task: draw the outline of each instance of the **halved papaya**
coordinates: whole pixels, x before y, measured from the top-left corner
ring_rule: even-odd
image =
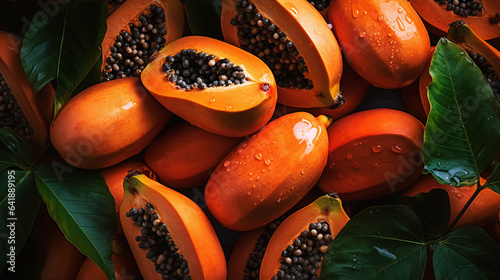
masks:
[[[420,121],[408,113],[392,109],[381,108],[362,111],[347,116],[335,122],[328,128],[329,142],[329,151],[328,162],[318,182],[320,189],[325,192],[337,192],[342,200],[351,201],[367,200],[388,195],[404,189],[417,179],[423,168],[423,163],[421,157],[421,152],[423,140],[424,126]]]
[[[305,279],[318,279],[320,272],[322,257],[331,242],[349,220],[349,218],[342,208],[341,200],[330,195],[323,195],[312,203],[287,217],[278,227],[269,241],[262,263],[260,271],[260,279],[286,279],[287,275],[293,275],[300,265],[302,276],[307,276]],[[292,261],[295,257],[297,261]],[[307,260],[307,264],[303,264]]]
[[[142,85],[138,77],[129,77],[97,84],[84,90],[69,100],[59,112],[50,129],[50,136],[53,145],[60,155],[69,163],[77,167],[87,169],[98,169],[114,165],[137,154],[149,145],[165,127],[171,115]]]
[[[148,280],[159,279],[165,279],[166,275],[176,278],[169,279],[181,279],[186,276],[192,279],[221,280],[226,279],[227,271],[225,257],[219,240],[211,223],[201,208],[189,198],[141,174],[137,175],[132,174],[124,182],[125,196],[120,208],[120,220],[127,240],[143,277]]]
[[[144,157],[146,163],[155,173],[158,177],[160,182],[170,187],[177,188],[190,188],[205,185],[209,178],[211,173],[224,157],[237,145],[244,140],[243,138],[229,137],[211,133],[184,121],[180,121],[173,126],[169,127],[146,149]]]
[[[242,231],[254,229],[264,225],[278,218],[290,209],[308,193],[317,181],[326,163],[328,140],[326,129],[329,123],[325,116],[316,117],[306,112],[298,112],[285,115],[269,123],[261,130],[245,140],[233,149],[219,164],[212,174],[205,188],[205,202],[212,215],[225,227],[237,231]]]
[[[500,6],[497,0],[489,0],[467,1],[469,4],[464,1],[460,1],[458,10],[460,10],[460,5],[464,3],[468,16],[464,17],[456,13],[452,10],[457,9],[455,5],[449,5],[452,3],[440,3],[444,1],[424,0],[413,0],[409,2],[426,23],[428,23],[429,30],[439,36],[445,36],[451,23],[457,20],[461,20],[466,21],[469,26],[484,40],[488,40],[500,37]],[[474,9],[476,15],[471,15]]]
[[[358,74],[374,86],[389,89],[404,87],[416,80],[424,68],[429,55],[430,41],[427,31],[422,21],[408,1],[404,0],[389,1],[381,0],[360,0],[344,1],[336,0],[331,3],[333,8],[329,9],[329,19],[333,26],[334,33],[338,40],[347,61]]]
[[[152,58],[153,55],[167,44],[183,35],[185,19],[183,8],[179,0],[128,0],[126,1],[113,1],[114,3],[119,2],[123,2],[116,8],[112,8],[113,13],[107,18],[107,30],[104,38],[102,42],[102,80],[107,81],[119,78],[134,76],[139,77],[142,71]]]
[[[4,31],[0,31],[0,127],[10,127],[20,136],[32,145],[36,153],[38,152],[48,144],[49,134],[49,124],[52,120],[53,114],[53,100],[55,91],[50,83],[35,94],[31,85],[24,71],[19,54],[22,43],[17,37]]]
[[[271,68],[276,79],[278,87],[278,103],[294,107],[329,107],[337,105],[337,97],[339,93],[339,84],[342,73],[342,59],[340,47],[322,15],[307,1],[263,0],[242,1],[238,0],[222,0],[221,26],[225,41],[237,46],[259,57]]]
[[[194,125],[213,133],[231,137],[239,137],[246,136],[259,130],[269,121],[273,113],[277,99],[277,91],[275,82],[272,72],[263,62],[253,55],[227,43],[212,38],[200,36],[187,36],[174,41],[163,48],[149,65],[143,71],[141,78],[144,85],[158,101],[170,111]]]

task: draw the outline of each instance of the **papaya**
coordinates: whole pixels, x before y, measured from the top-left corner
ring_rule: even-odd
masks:
[[[450,0],[448,4],[442,1],[426,0],[412,0],[410,3],[420,16],[427,24],[428,30],[439,36],[445,36],[451,23],[458,20],[463,20],[484,40],[490,40],[500,37],[500,7],[497,0],[460,1],[457,6]],[[462,7],[462,1],[466,7]]]
[[[222,0],[221,24],[224,40],[249,52],[260,58],[272,71],[276,79],[278,90],[278,102],[291,107],[339,107],[340,80],[342,73],[342,57],[340,48],[336,39],[322,16],[308,1],[263,0]]]
[[[249,137],[233,149],[219,164],[210,177],[204,192],[205,202],[211,214],[225,227],[232,230],[243,231],[254,229],[262,226],[276,219],[286,212],[309,192],[317,181],[326,164],[328,149],[328,140],[326,128],[330,122],[324,115],[317,118],[306,112],[297,112],[283,116],[266,125],[263,129]]]
[[[419,78],[408,86],[401,88],[401,97],[405,111],[417,118],[421,122],[425,125],[427,118],[427,114],[424,110],[420,97],[419,82],[420,78]],[[423,71],[421,75],[425,74]]]
[[[108,5],[108,13],[111,14],[122,4],[127,0],[106,0]]]
[[[270,119],[276,106],[277,94],[276,84],[272,72],[261,60],[249,53],[222,41],[202,36],[188,36],[176,40],[163,48],[144,70],[141,76],[142,83],[160,103],[171,112],[196,126],[213,133],[230,137],[242,137],[254,133],[263,127]]]
[[[170,187],[177,188],[190,188],[205,185],[209,178],[210,174],[224,157],[237,145],[244,139],[240,137],[229,137],[223,136],[209,132],[184,121],[180,121],[174,125],[165,129],[159,137],[146,149],[144,157],[146,163],[158,177],[160,182]]]
[[[55,91],[50,83],[43,87],[39,92],[35,93],[24,71],[20,57],[20,53],[22,41],[13,35],[0,30],[0,128],[9,127],[18,135],[30,144],[33,149],[35,154],[41,152],[41,150],[47,146],[49,138],[49,125],[52,120],[53,114],[53,100]]]
[[[112,243],[113,251],[112,258],[116,280],[138,280],[143,279],[140,273],[131,251],[126,241],[123,236],[115,236],[112,239]],[[76,280],[107,280],[108,278],[105,274],[90,258],[86,258],[79,271]]]
[[[450,220],[449,225],[451,224],[475,191],[477,187],[476,185],[467,187],[453,187],[449,185],[441,184],[431,175],[421,175],[415,182],[401,193],[402,195],[409,196],[414,196],[420,193],[426,193],[433,189],[444,189],[448,194],[450,202]],[[473,225],[484,226],[494,221],[500,211],[500,195],[490,189],[487,188],[480,191],[480,192],[454,227],[454,229],[468,225]],[[485,181],[483,178],[481,178],[482,185]]]
[[[337,192],[341,199],[347,201],[356,201],[372,199],[388,195],[399,191],[407,187],[418,178],[423,169],[423,163],[421,159],[421,152],[423,140],[424,126],[420,121],[408,113],[394,109],[378,108],[363,111],[351,114],[333,123],[328,129],[329,146],[328,162],[318,182],[319,188],[324,192]]]
[[[285,219],[278,227],[270,239],[265,253],[262,262],[260,270],[260,279],[286,279],[294,274],[294,271],[299,271],[303,279],[319,279],[322,258],[328,247],[335,237],[349,220],[349,218],[342,208],[342,203],[340,199],[335,197],[331,194],[322,196],[312,203],[305,207],[295,212]]]
[[[388,89],[400,88],[409,85],[418,78],[428,60],[430,41],[427,31],[422,21],[409,2],[405,0],[388,1],[382,0],[359,0],[347,1],[333,0],[329,12],[329,19],[333,26],[333,31],[341,46],[344,55],[347,61],[360,76],[376,87]]]
[[[129,171],[136,170],[140,171],[142,174],[146,174],[150,179],[156,180],[156,176],[144,163],[134,160],[126,160],[118,164],[100,170],[100,173],[105,181],[108,188],[114,199],[115,203],[115,208],[117,217],[117,221],[119,221],[119,209],[124,197],[123,182],[125,178],[129,173]],[[123,231],[119,222],[118,223],[118,228],[115,234],[122,235]]]
[[[185,18],[183,8],[179,0],[129,0],[125,1],[119,0],[109,0],[109,4],[116,3],[123,3],[116,8],[111,9],[112,13],[106,20],[107,28],[105,36],[102,42],[102,64],[101,68],[103,81],[107,81],[131,76],[139,77],[146,66],[152,58],[152,56],[160,50],[167,44],[176,39],[181,37],[184,31]]]
[[[142,276],[148,280],[169,278],[167,279],[187,279],[183,276],[189,279],[226,279],[227,272],[225,256],[218,238],[209,220],[201,208],[189,198],[149,178],[143,174],[136,175],[132,172],[124,182],[124,199],[120,207],[120,221],[128,243],[129,244]]]
[[[275,116],[279,117],[285,114],[298,111],[307,111],[315,116],[324,115],[330,116],[333,122],[355,111],[362,103],[366,98],[371,88],[371,85],[357,74],[348,63],[343,63],[343,70],[340,85],[341,94],[344,100],[342,105],[338,108],[317,107],[313,108],[300,108],[292,107],[280,104],[277,104],[275,112]]]
[[[130,77],[97,84],[86,89],[72,98],[62,107],[50,128],[50,137],[53,145],[66,162],[83,169],[99,169],[114,165],[137,154],[151,143],[165,127],[171,115],[142,85],[138,77]]]

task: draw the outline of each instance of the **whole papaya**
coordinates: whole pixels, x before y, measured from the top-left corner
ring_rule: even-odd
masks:
[[[205,188],[205,201],[209,210],[222,225],[230,229],[240,231],[250,230],[264,225],[278,218],[304,197],[317,181],[326,163],[328,151],[328,139],[325,125],[331,121],[324,116],[315,117],[309,113],[303,112],[296,112],[281,117],[269,123],[260,131],[249,137],[233,149],[221,162],[213,172]]]

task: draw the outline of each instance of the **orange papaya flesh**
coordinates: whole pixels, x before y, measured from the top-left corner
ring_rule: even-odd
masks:
[[[341,199],[334,197],[332,193],[322,196],[312,203],[305,207],[295,212],[288,217],[280,224],[271,238],[263,258],[260,273],[261,279],[279,279],[293,274],[293,270],[300,264],[302,269],[301,274],[306,274],[313,279],[319,277],[322,258],[328,246],[343,227],[350,220],[342,207]],[[310,261],[308,265],[301,265],[301,259]]]
[[[217,236],[210,222],[202,209],[187,197],[141,174],[128,177],[124,183],[125,198],[120,207],[120,220],[126,237],[142,275],[146,279],[162,279],[162,275],[158,271],[182,279],[183,276],[189,276],[193,279],[226,279],[227,271],[225,257]],[[168,265],[170,259],[174,259],[173,265]]]

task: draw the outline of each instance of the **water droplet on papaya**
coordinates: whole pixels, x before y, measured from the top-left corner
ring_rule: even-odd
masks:
[[[213,103],[217,100],[214,98],[213,98],[208,102]]]
[[[257,176],[256,179],[257,181],[260,180],[260,176]]]
[[[255,202],[252,204],[255,206],[258,204]]]
[[[230,168],[228,168],[227,167],[226,172],[230,172]]]
[[[364,32],[360,32],[359,35],[360,38],[364,38],[366,36],[366,32],[362,31]]]
[[[254,153],[256,154],[254,155],[257,160],[262,160],[262,154],[260,152],[256,152],[258,153]]]
[[[405,31],[406,29],[404,24],[402,20],[398,17],[396,20],[398,27],[400,31]]]
[[[388,37],[392,37],[392,34],[390,33],[387,34]]]
[[[239,150],[238,148],[238,153],[240,153],[244,150],[241,148]]]
[[[265,173],[266,169],[262,169],[262,172]]]
[[[380,164],[379,163],[375,163],[374,166],[378,168],[380,167]]]
[[[464,197],[463,194],[459,193],[456,193],[455,196],[456,198],[460,199]]]
[[[380,145],[373,145],[372,148],[373,153],[380,153],[382,150],[382,146]]]
[[[251,192],[247,192],[247,195],[250,196],[251,194]]]
[[[404,11],[405,10],[401,7],[400,7],[397,9],[398,13],[402,14]]]
[[[363,14],[366,15],[369,13],[365,10],[364,12],[363,10]]]
[[[396,153],[401,154],[403,152],[402,148],[397,145],[393,145],[391,148],[392,151]]]
[[[271,170],[272,167],[270,166],[269,165],[268,170]]]
[[[227,112],[228,111],[232,109],[232,107],[233,106],[229,105],[227,106],[226,107]]]
[[[228,160],[224,162],[224,167],[225,167],[229,166],[230,162],[229,160]]]
[[[252,189],[255,189],[256,187],[256,185],[254,185],[253,184]]]
[[[346,157],[347,160],[352,160],[353,156],[352,154],[347,154]]]
[[[298,9],[292,4],[292,3],[288,2],[284,5],[289,6],[290,11],[295,15],[298,15],[299,13]]]
[[[209,198],[211,199],[215,199],[217,196],[217,194],[215,188],[211,185],[210,184],[207,188],[207,193]]]
[[[413,23],[411,18],[407,16],[405,16],[405,20],[410,24],[412,24]]]
[[[331,170],[333,170],[334,169],[336,164],[333,162],[328,165]]]
[[[359,13],[359,10],[355,9],[352,10],[352,15],[354,18],[358,17]]]
[[[381,14],[378,18],[378,21],[383,21],[384,20],[384,16],[382,15]]]
[[[249,157],[248,153],[245,157],[246,158],[248,159]]]
[[[270,165],[271,161],[270,163],[270,159],[265,159],[264,162],[266,165]]]

